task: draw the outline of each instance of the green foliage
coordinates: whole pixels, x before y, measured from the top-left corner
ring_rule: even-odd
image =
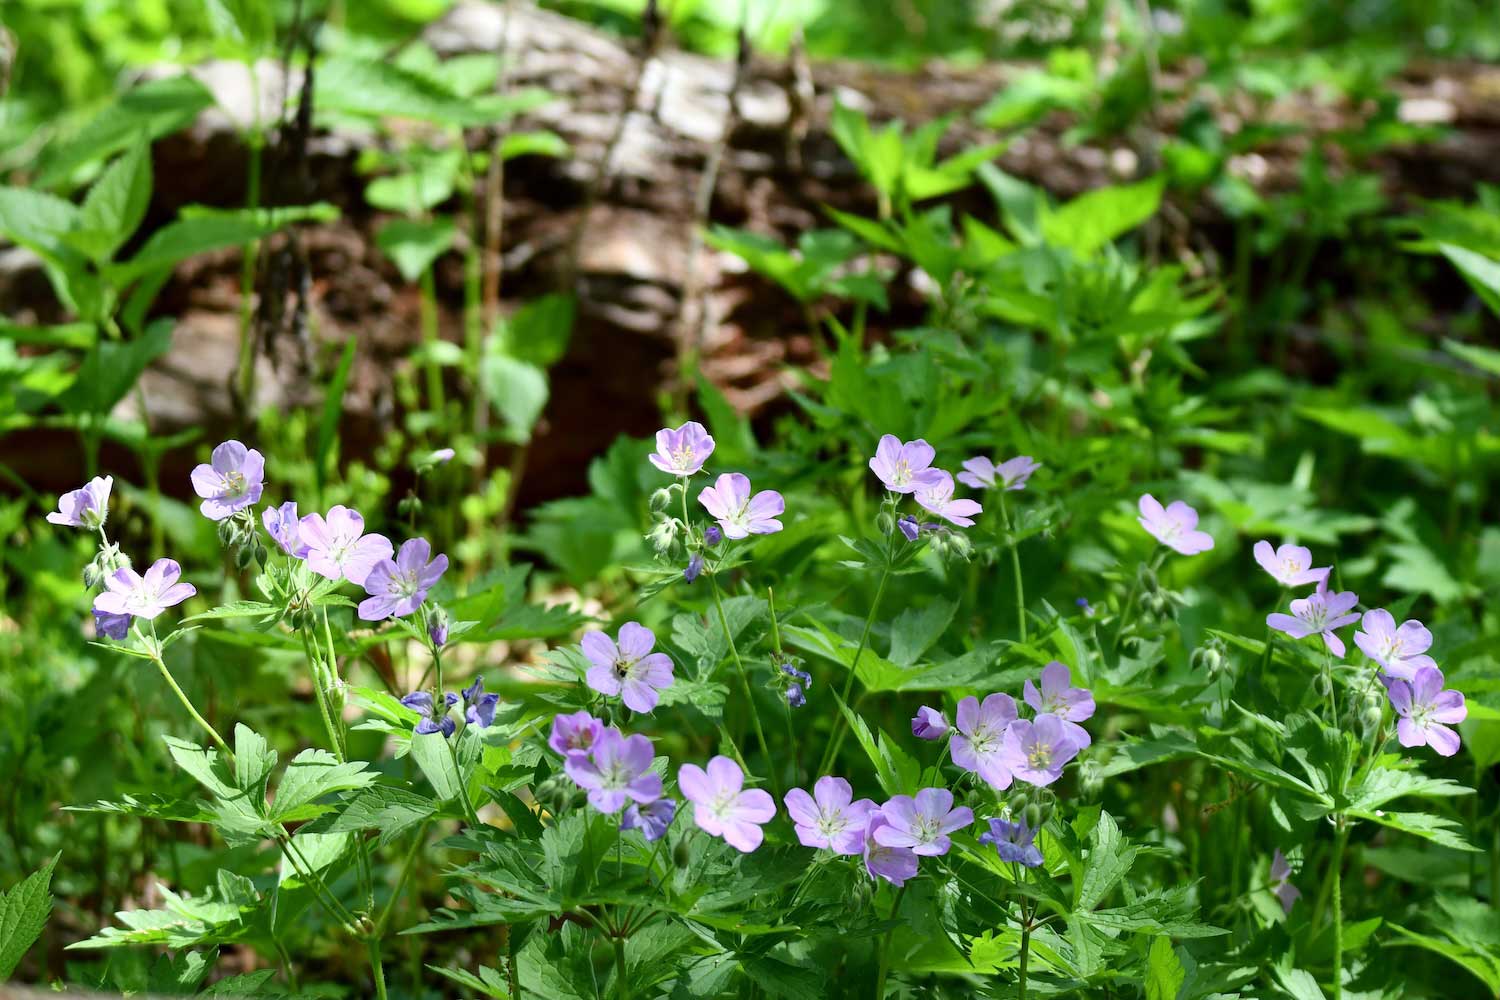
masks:
[[[0,892],[0,981],[8,980],[27,951],[41,934],[52,909],[53,899],[49,889],[57,858],[53,857],[45,866],[5,892]]]

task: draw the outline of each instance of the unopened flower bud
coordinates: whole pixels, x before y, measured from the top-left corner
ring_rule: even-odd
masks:
[[[786,700],[790,708],[799,708],[806,705],[806,698],[802,686],[796,682],[787,687],[785,694]]]
[[[878,532],[882,537],[889,536],[895,528],[894,522],[890,514],[883,509],[878,515],[876,520]]]
[[[647,537],[655,552],[659,555],[664,556],[668,554],[675,544],[677,533],[677,522],[673,519],[664,519],[657,522]]]
[[[1087,758],[1079,765],[1078,778],[1080,793],[1087,799],[1096,799],[1103,787],[1102,770],[1100,764],[1095,759]]]
[[[1038,802],[1031,802],[1024,811],[1025,820],[1028,827],[1033,830],[1039,830],[1047,818],[1048,811]]]
[[[222,547],[231,547],[237,543],[238,531],[235,519],[227,518],[218,522],[218,538]]]
[[[652,493],[650,499],[650,509],[654,515],[664,512],[669,508],[672,498],[672,490],[668,488],[660,488]]]
[[[897,523],[898,528],[908,541],[913,542],[917,540],[920,532],[920,525],[916,518],[909,514],[901,517]]]
[[[915,737],[926,740],[940,740],[949,732],[949,724],[942,712],[937,709],[927,706],[922,706],[911,721],[912,732]]]
[[[703,538],[705,545],[712,547],[717,545],[722,539],[722,530],[716,525],[710,525],[704,529]]]
[[[673,850],[673,862],[676,867],[680,869],[687,869],[691,860],[691,851],[687,839],[683,837],[675,846]]]
[[[1331,679],[1325,674],[1321,672],[1315,676],[1313,683],[1313,688],[1317,697],[1326,699],[1329,695],[1331,690]]]
[[[83,567],[82,577],[85,588],[91,590],[101,586],[104,579],[104,574],[96,561],[92,561]]]
[[[1028,795],[1023,791],[1019,791],[1009,797],[1007,801],[1007,805],[1013,815],[1019,815],[1023,813],[1030,803]]]
[[[704,561],[701,553],[693,553],[689,560],[688,564],[683,571],[683,575],[685,582],[692,583],[700,576],[704,565]]]
[[[1363,739],[1372,739],[1379,731],[1385,716],[1382,709],[1379,705],[1374,706],[1367,705],[1360,711],[1359,724]]]
[[[448,640],[450,617],[442,607],[436,607],[430,614],[427,627],[429,637],[435,647],[440,648],[444,646]]]
[[[242,546],[236,549],[235,560],[235,564],[237,569],[242,572],[247,571],[254,562],[255,553],[253,547]]]
[[[973,551],[973,545],[965,534],[954,532],[944,532],[944,536],[946,539],[945,554],[955,561],[969,561]]]

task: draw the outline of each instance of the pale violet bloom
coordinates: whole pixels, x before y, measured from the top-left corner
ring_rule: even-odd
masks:
[[[751,495],[751,483],[747,476],[737,473],[719,475],[713,486],[703,488],[698,497],[699,503],[715,518],[725,538],[740,539],[752,534],[770,534],[782,530],[783,524],[777,519],[785,510],[784,499],[779,492],[767,490]]]
[[[331,580],[345,579],[361,587],[373,568],[380,562],[391,559],[394,551],[392,544],[385,536],[378,534],[364,534],[364,519],[359,512],[339,504],[330,509],[325,520],[323,515],[311,513],[301,518],[298,527],[300,540],[306,547],[306,563],[313,571]]]
[[[938,470],[938,476],[934,482],[917,490],[914,497],[921,507],[959,527],[968,527],[974,524],[973,516],[982,513],[982,506],[972,499],[953,499],[954,479],[947,471]]]
[[[400,701],[402,705],[421,716],[413,731],[417,735],[425,735],[441,733],[445,739],[452,736],[458,727],[450,714],[450,710],[459,702],[459,696],[451,692],[444,693],[440,700],[434,700],[432,693],[427,691],[417,691],[404,696]]]
[[[939,856],[947,853],[951,846],[950,833],[971,826],[974,821],[973,811],[967,807],[953,808],[954,795],[945,788],[923,788],[913,797],[902,795],[894,796],[879,808],[887,823],[875,832],[875,838],[881,846],[907,848],[920,856]]]
[[[92,612],[94,618],[96,638],[101,639],[109,638],[117,640],[124,639],[128,634],[132,619],[130,614],[116,614],[102,611],[95,607]]]
[[[936,450],[923,439],[902,443],[895,435],[886,434],[880,439],[875,456],[869,460],[869,466],[891,493],[908,494],[936,485],[940,480],[941,470],[930,468]]]
[[[1061,719],[1054,715],[1044,714],[1038,716],[1034,722],[1022,719],[1013,723],[1007,729],[1002,743],[1001,762],[1016,779],[1038,786],[1050,785],[1060,777],[1064,766],[1077,755],[1079,747],[1068,735]]]
[[[760,789],[744,790],[744,774],[738,765],[728,757],[720,755],[709,760],[706,770],[690,763],[682,765],[678,773],[678,784],[684,798],[694,804],[694,821],[698,827],[711,835],[721,837],[731,846],[744,853],[754,852],[763,841],[762,825],[774,818],[776,811],[774,801],[769,793]]]
[[[957,477],[959,482],[976,489],[992,489],[998,487],[1006,491],[1019,491],[1024,489],[1031,475],[1042,466],[1029,456],[1021,455],[996,465],[988,457],[978,456],[961,463],[964,470]]]
[[[108,502],[112,488],[112,476],[94,478],[82,488],[68,492],[59,497],[58,510],[47,514],[46,519],[53,524],[83,528],[92,531],[100,529],[106,523],[108,512]]]
[[[1452,727],[1468,717],[1464,695],[1454,690],[1443,690],[1444,676],[1437,668],[1425,666],[1417,669],[1411,682],[1381,675],[1391,703],[1399,718],[1397,726],[1398,741],[1404,747],[1431,746],[1440,756],[1451,757],[1460,749],[1460,736]]]
[[[425,538],[416,538],[405,541],[393,560],[388,558],[376,564],[365,578],[363,585],[370,596],[358,605],[358,616],[365,621],[377,621],[392,617],[405,617],[419,608],[429,591],[445,573],[448,563],[446,555],[440,554],[430,560],[431,547]]]
[[[880,878],[898,887],[904,886],[905,882],[917,874],[919,863],[918,856],[911,848],[892,846],[881,843],[877,838],[881,831],[891,825],[880,809],[871,812],[864,839],[864,859],[867,872],[874,878]]]
[[[620,830],[640,829],[647,842],[655,842],[664,836],[676,815],[677,802],[669,798],[660,798],[655,801],[647,804],[632,802],[626,806],[620,824]]]
[[[1199,518],[1197,512],[1182,500],[1174,501],[1165,508],[1151,494],[1145,494],[1138,501],[1139,512],[1138,521],[1146,531],[1163,544],[1183,555],[1194,555],[1212,549],[1214,545],[1213,537],[1200,530],[1196,530]]]
[[[1012,784],[1012,774],[1002,758],[1002,744],[1007,728],[1017,721],[1018,714],[1014,699],[1007,694],[995,693],[986,697],[982,703],[974,696],[964,697],[957,706],[955,732],[951,740],[952,761],[960,768],[976,773],[992,787],[1002,791]]]
[[[1025,702],[1037,713],[1054,715],[1062,721],[1065,732],[1079,748],[1088,747],[1092,741],[1090,735],[1079,723],[1092,717],[1097,707],[1090,690],[1072,687],[1069,667],[1058,661],[1052,661],[1042,669],[1040,691],[1029,678],[1024,682],[1023,693]]]
[[[142,575],[127,567],[119,569],[105,579],[106,590],[95,597],[93,605],[94,611],[112,615],[129,615],[148,620],[154,619],[167,609],[181,603],[197,592],[191,584],[180,582],[181,567],[175,560],[157,559]]]
[[[216,521],[224,520],[238,511],[254,504],[260,499],[264,484],[264,458],[257,450],[248,448],[237,440],[228,440],[213,449],[210,463],[198,465],[191,474],[191,481],[195,491],[203,500],[200,509],[204,516]]]
[[[1361,650],[1390,674],[1409,682],[1414,680],[1417,671],[1424,667],[1436,668],[1436,662],[1426,652],[1432,645],[1433,638],[1431,633],[1419,620],[1409,619],[1397,627],[1391,614],[1384,609],[1373,609],[1364,613],[1361,624],[1362,631],[1355,631],[1354,641]]]
[[[940,740],[949,733],[950,727],[946,718],[940,710],[929,706],[921,706],[911,721],[911,727],[914,737],[925,740]]]
[[[662,796],[662,778],[652,770],[653,752],[651,741],[645,735],[635,734],[625,738],[618,730],[611,728],[605,730],[590,755],[568,755],[564,765],[565,772],[579,786],[587,790],[589,803],[600,812],[612,814],[621,811],[630,800],[640,804],[652,803]]]
[[[584,710],[569,714],[558,714],[554,718],[547,744],[558,754],[568,757],[578,754],[588,756],[606,728],[601,721]]]
[[[1358,596],[1352,592],[1329,593],[1326,588],[1326,578],[1320,582],[1316,591],[1307,598],[1290,601],[1291,615],[1275,612],[1265,619],[1269,627],[1297,639],[1320,634],[1328,648],[1335,656],[1343,658],[1346,648],[1343,640],[1335,634],[1335,630],[1360,620],[1360,614],[1351,611],[1358,602]]]
[[[664,653],[653,653],[655,640],[653,631],[635,622],[626,622],[618,631],[618,643],[601,631],[588,632],[582,639],[582,649],[591,664],[585,679],[590,688],[607,696],[620,696],[627,707],[636,712],[649,713],[655,708],[660,699],[659,690],[669,687],[674,681],[672,660]]]
[[[1301,896],[1300,890],[1290,884],[1291,868],[1279,847],[1274,852],[1270,868],[1271,888],[1278,899],[1285,913],[1289,914],[1294,904]]]
[[[267,532],[284,552],[297,558],[303,558],[307,555],[309,548],[301,538],[298,505],[295,501],[286,501],[278,507],[268,507],[262,511],[262,522]]]
[[[989,831],[979,835],[978,842],[995,846],[1002,861],[1018,863],[1028,868],[1036,868],[1043,864],[1044,858],[1034,842],[1036,832],[1029,827],[1023,819],[1013,822],[998,818],[989,818]]]
[[[1265,571],[1285,587],[1298,587],[1317,583],[1325,578],[1331,567],[1311,567],[1312,557],[1309,548],[1288,544],[1284,544],[1274,550],[1268,540],[1260,540],[1253,547],[1254,558]]]
[[[661,429],[656,434],[656,451],[648,456],[651,463],[660,470],[674,476],[684,477],[694,475],[699,472],[714,450],[715,442],[701,423],[690,421],[675,429]]]
[[[864,849],[864,836],[870,814],[876,807],[871,799],[854,800],[851,785],[841,777],[823,776],[815,783],[812,794],[800,788],[791,789],[783,796],[787,811],[794,823],[799,842],[804,846],[830,850],[843,855],[860,855]]]

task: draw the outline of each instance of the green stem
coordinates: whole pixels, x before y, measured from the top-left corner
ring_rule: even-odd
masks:
[[[393,892],[386,905],[377,918],[372,933],[375,937],[381,937],[393,914],[397,903],[403,896],[404,888],[414,867],[421,849],[425,842],[428,823],[423,821],[404,860]]]
[[[376,990],[377,1000],[386,1000],[387,996],[386,986],[379,937],[370,936],[365,939]]]
[[[201,716],[170,673],[160,655],[153,653],[152,659],[166,682],[195,722],[207,733],[223,752],[231,766],[233,766],[234,756],[227,743],[214,727]]]
[[[1000,497],[1000,506],[1003,524],[1009,540],[1009,550],[1014,582],[1016,606],[1020,639],[1023,644],[1027,641],[1027,628],[1023,582],[1018,553],[1018,544],[1013,535],[1011,522],[1003,490]]]
[[[893,531],[891,540],[888,544],[886,564],[879,581],[874,599],[866,618],[860,640],[846,676],[840,696],[841,701],[847,706],[862,655],[867,646],[874,622],[890,575],[891,561],[894,545],[894,538],[897,532]],[[842,711],[835,723],[835,728],[817,772],[824,775],[835,758],[842,743],[847,723]]]
[[[624,946],[625,942],[622,937],[616,936],[612,939],[615,960],[617,995],[621,1000],[628,1000],[630,995],[628,981]]]
[[[736,668],[743,694],[750,709],[752,721],[767,765],[768,774],[774,797],[780,800],[779,782],[771,751],[741,657],[728,623],[715,573],[711,571],[708,575],[718,617]]]
[[[895,922],[906,887],[902,886],[898,891],[891,908],[889,919],[892,923],[885,936],[881,947],[876,987],[874,995],[875,1000],[883,1000],[885,993],[885,986],[889,971],[890,963],[890,949],[896,927]]]
[[[1341,870],[1347,834],[1344,817],[1336,816],[1337,832],[1334,845],[1331,869],[1333,917],[1333,1000],[1341,1000],[1343,991],[1342,985],[1343,939]]]
[[[1029,916],[1023,919],[1019,956],[1018,975],[1019,973],[1018,990],[1019,1000],[1025,1000],[1028,986],[1028,971],[1029,949],[1031,930],[1031,923]]]

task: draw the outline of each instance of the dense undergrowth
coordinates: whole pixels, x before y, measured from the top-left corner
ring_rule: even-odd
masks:
[[[75,116],[0,155],[0,234],[39,259],[68,323],[0,322],[2,426],[78,433],[80,490],[56,498],[6,475],[0,659],[0,978],[163,994],[425,997],[1500,997],[1500,622],[1500,525],[1496,521],[1500,194],[1396,205],[1346,148],[1308,152],[1296,191],[1260,194],[1232,168],[1239,149],[1208,128],[1170,138],[1157,173],[1062,202],[994,167],[992,150],[940,160],[943,124],[906,130],[839,108],[832,131],[880,206],[783,243],[716,225],[704,235],[802,307],[821,360],[796,376],[784,415],[753,425],[689,369],[655,439],[623,436],[587,466],[587,493],[514,512],[522,454],[548,402],[548,371],[568,351],[575,307],[567,288],[451,344],[432,327],[398,375],[403,413],[373,454],[344,454],[339,409],[356,341],[330,349],[320,410],[259,413],[230,441],[152,434],[139,375],[170,348],[171,323],[151,303],[177,263],[330,218],[331,207],[192,209],[148,235],[140,231],[154,187],[149,143],[197,114],[203,95],[156,79],[95,114],[134,48],[160,45],[171,3],[110,8],[134,26],[84,24],[23,2],[11,30],[104,69],[64,94]],[[1387,73],[1421,50],[1491,54],[1500,32],[1464,6],[1375,5],[1360,44],[1341,45],[1321,6],[1255,4],[1258,21],[1213,4],[1126,18],[1130,56],[1099,77],[1105,16],[1084,5],[1065,38],[994,36],[965,50],[988,6],[910,4],[932,30],[922,43],[821,14],[815,50],[885,58],[1049,52],[1047,66],[980,114],[1015,129],[1063,108],[1096,135],[1150,116],[1139,69],[1198,48],[1206,91],[1330,86],[1381,93]],[[382,71],[374,42],[435,14],[421,5],[382,3],[329,24],[322,113],[375,130],[398,103],[449,143],[389,144],[366,189],[393,266],[431,302],[434,261],[456,254],[480,277],[469,225],[489,156],[568,155],[548,133],[469,152],[464,129],[509,121],[532,97],[490,93],[496,61],[440,62],[416,45]],[[290,13],[213,1],[174,29],[190,53],[266,54]],[[1208,257],[1163,251],[1163,202],[1209,199],[1234,222],[1235,245]],[[728,30],[705,5],[683,4],[668,20],[696,46],[716,51]],[[7,108],[3,128],[30,134],[59,96],[36,83]],[[882,323],[896,282],[921,289],[925,315],[908,329]],[[163,481],[162,456],[188,448],[203,462],[183,481]],[[1318,278],[1328,255],[1364,280],[1336,288]],[[984,212],[959,212],[943,197],[973,188],[989,197]],[[588,15],[629,27],[635,15],[599,6]],[[100,462],[124,448],[135,476]],[[1391,119],[1386,141],[1420,139]]]

